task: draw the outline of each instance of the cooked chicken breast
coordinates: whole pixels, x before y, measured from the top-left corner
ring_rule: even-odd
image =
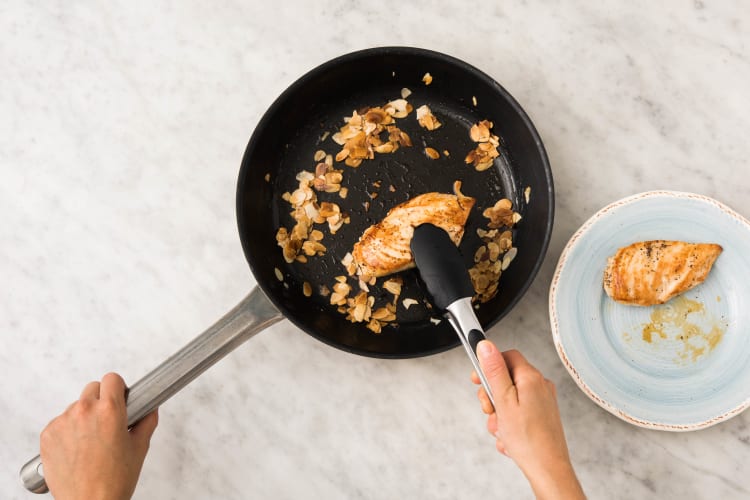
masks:
[[[672,298],[693,288],[705,280],[714,262],[722,251],[722,247],[717,244],[700,243],[696,244],[677,241],[655,240],[634,243],[618,250],[616,254],[608,259],[608,265],[604,273],[603,285],[606,293],[616,301],[626,304],[645,306],[664,303]]]
[[[430,223],[443,229],[449,234],[453,242],[458,246],[464,233],[464,225],[475,202],[475,198],[464,196],[461,192],[458,180],[454,186],[455,195],[432,192],[417,196],[391,209],[383,220],[367,229],[354,246],[352,254],[360,275],[366,279],[384,276],[414,267],[414,262],[410,248],[410,244],[414,228],[424,223]]]

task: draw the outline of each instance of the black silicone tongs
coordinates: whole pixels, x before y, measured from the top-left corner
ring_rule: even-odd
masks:
[[[494,407],[494,399],[487,380],[480,366],[476,352],[477,344],[485,338],[484,331],[475,314],[471,302],[474,290],[460,251],[444,230],[431,224],[423,224],[415,228],[411,244],[411,251],[420,275],[425,284],[435,306],[445,312],[445,316],[456,331],[473,365],[490,400]]]

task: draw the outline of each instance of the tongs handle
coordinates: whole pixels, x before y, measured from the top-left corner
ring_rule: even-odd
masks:
[[[471,361],[485,391],[487,394],[494,409],[495,405],[493,394],[488,381],[480,365],[476,350],[479,342],[486,339],[484,332],[473,310],[470,297],[466,297],[455,301],[446,308],[447,312],[446,316],[458,335]]]

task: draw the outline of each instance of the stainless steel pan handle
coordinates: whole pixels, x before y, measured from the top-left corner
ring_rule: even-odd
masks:
[[[252,336],[282,319],[283,315],[277,310],[257,286],[235,307],[204,332],[130,387],[127,396],[128,427],[132,426],[206,370]],[[36,493],[46,493],[48,489],[43,474],[41,459],[38,455],[22,467],[20,475],[25,487],[30,491]]]

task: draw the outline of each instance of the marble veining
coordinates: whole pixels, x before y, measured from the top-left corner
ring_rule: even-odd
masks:
[[[5,342],[0,352],[0,411],[5,417],[0,433],[0,488],[4,499],[30,498],[18,483],[17,468],[37,451],[38,432],[92,380],[113,369],[132,383],[226,312],[254,286],[236,235],[233,198],[238,166],[248,138],[266,108],[294,79],[321,62],[353,50],[382,45],[417,45],[455,55],[492,75],[515,96],[533,119],[547,147],[556,182],[557,215],[548,257],[533,286],[511,314],[488,334],[503,348],[518,348],[556,384],[573,461],[589,498],[746,498],[750,496],[750,415],[746,412],[717,426],[691,433],[671,434],[633,427],[600,409],[579,390],[558,359],[549,330],[547,293],[557,259],[567,239],[591,214],[615,199],[655,188],[709,195],[750,217],[750,96],[750,17],[735,3],[688,1],[656,2],[503,2],[479,7],[456,1],[355,3],[331,0],[275,2],[189,2],[7,2],[0,6],[0,215],[0,328]],[[496,453],[477,404],[465,354],[458,349],[428,358],[396,362],[362,358],[333,350],[283,322],[252,339],[165,404],[135,498],[272,498],[378,499],[532,498],[526,480],[510,461]]]

